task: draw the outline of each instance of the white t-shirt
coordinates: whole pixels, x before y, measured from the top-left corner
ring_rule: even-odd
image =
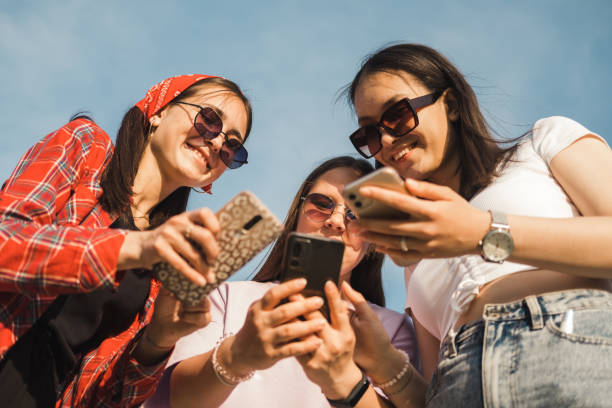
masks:
[[[222,284],[209,295],[211,306],[211,322],[206,326],[179,340],[169,360],[167,368],[154,395],[144,404],[144,408],[169,408],[169,379],[175,363],[212,349],[220,338],[231,333],[236,333],[243,327],[250,304],[259,299],[270,289],[279,283],[271,282],[235,281]],[[279,361],[271,367],[265,370],[256,371],[253,377],[247,381],[240,383],[220,406],[224,408],[252,407],[256,408],[293,407],[298,408],[329,407],[329,404],[318,386],[309,380],[296,358],[287,358]],[[418,367],[416,338],[412,324],[408,316],[370,303],[388,333],[391,342],[395,347],[408,353],[413,364]]]
[[[566,218],[580,216],[579,212],[562,188],[552,176],[549,166],[555,155],[583,136],[593,133],[578,123],[568,118],[556,116],[538,120],[534,125],[531,133],[522,140],[511,161],[494,181],[470,200],[471,205],[484,210],[496,210],[507,214],[554,218]],[[407,294],[406,303],[418,321],[433,335],[439,339],[443,339],[455,324],[458,318],[478,293],[481,286],[501,276],[534,268],[533,266],[509,262],[501,264],[486,262],[478,255],[467,255],[451,258],[427,259],[405,269],[405,278]],[[604,139],[595,135],[605,143]]]

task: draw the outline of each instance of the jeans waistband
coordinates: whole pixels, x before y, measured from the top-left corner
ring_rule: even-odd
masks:
[[[563,313],[570,309],[577,310],[596,307],[612,306],[612,293],[603,290],[591,289],[573,289],[528,296],[520,300],[501,304],[486,304],[483,313],[483,320],[468,323],[460,327],[456,333],[449,333],[441,344],[441,353],[453,357],[457,352],[457,346],[466,342],[482,341],[483,330],[485,321],[506,321],[527,319],[532,329],[543,329],[545,322],[543,317]]]
[[[517,320],[530,318],[532,325],[539,325],[538,321],[542,320],[542,316],[563,313],[570,308],[577,310],[606,305],[612,305],[612,293],[603,290],[589,289],[574,289],[547,293],[539,295],[532,295],[517,301],[501,304],[489,304],[485,305],[483,313],[483,319],[490,321]]]

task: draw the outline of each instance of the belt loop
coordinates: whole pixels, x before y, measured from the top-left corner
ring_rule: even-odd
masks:
[[[457,351],[455,341],[457,334],[453,328],[449,333],[450,351],[449,358],[453,358],[457,356]]]
[[[530,325],[533,330],[538,330],[543,328],[543,322],[542,311],[540,307],[539,303],[537,299],[534,295],[530,295],[525,298],[526,305],[529,310],[530,318]]]

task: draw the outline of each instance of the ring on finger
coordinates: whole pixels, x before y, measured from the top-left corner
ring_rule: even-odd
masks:
[[[186,239],[190,239],[191,237],[191,233],[193,228],[192,225],[189,225],[186,230],[184,234],[184,235]]]
[[[400,238],[400,247],[402,251],[406,252],[409,250],[405,235]]]

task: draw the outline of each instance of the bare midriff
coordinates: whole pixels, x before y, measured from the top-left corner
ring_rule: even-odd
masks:
[[[479,293],[472,301],[467,309],[459,318],[455,326],[455,330],[464,324],[482,319],[484,308],[487,304],[497,304],[506,303],[522,299],[530,295],[539,295],[544,293],[583,288],[584,289],[598,289],[612,292],[612,281],[575,276],[550,270],[534,269],[506,275],[484,285],[479,289]]]

